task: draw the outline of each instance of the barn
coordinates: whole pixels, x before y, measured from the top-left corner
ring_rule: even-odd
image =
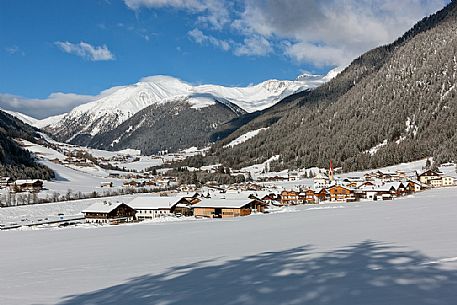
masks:
[[[227,199],[204,199],[197,204],[193,205],[194,216],[198,217],[219,218],[225,218],[242,216],[246,216],[251,214],[251,208],[252,204],[254,204],[259,200]]]

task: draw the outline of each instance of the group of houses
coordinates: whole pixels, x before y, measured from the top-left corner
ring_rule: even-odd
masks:
[[[11,192],[18,193],[25,192],[36,193],[40,192],[43,188],[43,181],[38,179],[18,179],[16,180],[10,177],[1,177],[0,180],[0,189],[7,189]]]
[[[123,187],[128,188],[142,188],[146,187],[157,188],[166,188],[177,185],[177,179],[174,177],[164,177],[158,176],[153,178],[147,179],[133,179],[127,180],[123,182]]]
[[[284,205],[326,202],[351,202],[363,200],[389,200],[421,191],[426,188],[446,187],[455,185],[455,178],[451,176],[446,176],[439,172],[431,170],[427,170],[409,177],[404,171],[397,171],[393,173],[387,173],[379,171],[370,173],[366,173],[363,177],[349,177],[342,179],[334,178],[332,174],[328,175],[320,173],[314,177],[314,186],[305,190],[297,191],[291,190],[289,191],[285,190],[274,199]]]
[[[114,203],[107,201],[95,203],[86,209],[82,211],[85,217],[86,223],[105,224],[116,224],[128,222],[147,220],[170,216],[194,216],[198,218],[226,218],[231,217],[246,216],[252,213],[264,213],[267,207],[267,203],[256,198],[238,199],[204,198],[197,193],[192,196],[180,197],[165,197],[143,196],[137,197],[128,203],[124,203],[118,202]]]
[[[274,206],[285,206],[303,204],[314,204],[325,202],[349,203],[364,200],[376,201],[381,200],[390,200],[421,191],[426,188],[448,186],[454,185],[454,179],[437,172],[428,170],[413,177],[408,176],[404,172],[384,173],[380,171],[366,174],[362,177],[335,178],[331,171],[328,176],[322,173],[314,177],[314,187],[302,190],[284,190],[278,193],[270,190],[263,190],[260,185],[253,183],[246,185],[244,190],[206,186],[202,192],[180,197],[174,197],[140,196],[127,203],[98,202],[83,211],[87,223],[108,224],[116,224],[125,222],[140,221],[172,216],[194,216],[198,218],[223,218],[245,216],[255,213],[266,213]]]

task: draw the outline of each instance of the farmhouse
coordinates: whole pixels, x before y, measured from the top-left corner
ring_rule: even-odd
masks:
[[[27,179],[29,180],[16,180],[14,183],[14,187],[15,191],[20,192],[26,192],[24,191],[33,192],[39,192],[43,187],[43,181],[35,179],[33,180]]]
[[[280,205],[280,196],[277,195],[273,193],[270,193],[259,199],[264,202],[271,205]]]
[[[123,203],[118,202],[116,203],[106,202],[98,202],[90,206],[81,212],[84,214],[86,223],[111,224],[117,224],[127,222],[132,222],[135,218],[135,210],[129,206]]]
[[[253,203],[257,200],[227,199],[203,199],[201,202],[193,206],[194,216],[198,217],[221,218],[235,217],[242,216],[246,216],[251,214],[251,207]]]
[[[142,220],[168,216],[172,216],[172,211],[181,200],[181,198],[175,197],[161,197],[145,196],[137,197],[128,203],[136,212],[136,216],[138,220]]]
[[[113,182],[101,182],[100,185],[101,188],[112,188],[113,186]]]
[[[428,170],[422,173],[423,174],[418,175],[418,179],[422,184],[431,185],[431,180],[436,179],[441,177],[441,173],[432,170]]]

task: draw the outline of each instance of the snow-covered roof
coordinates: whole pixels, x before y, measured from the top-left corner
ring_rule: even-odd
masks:
[[[15,184],[19,185],[26,184],[32,184],[38,182],[40,182],[40,180],[36,179],[19,179],[21,180],[17,180],[16,179]]]
[[[252,202],[254,200],[245,199],[247,200],[233,199],[203,199],[202,201],[194,205],[193,204],[193,208],[240,208]]]
[[[401,182],[389,182],[391,183],[386,183],[383,187],[391,189],[389,188],[393,187],[397,190],[398,189],[402,186],[404,187],[404,184]]]
[[[120,202],[115,202],[117,203],[108,202],[104,201],[106,202],[97,202],[93,204],[81,212],[84,213],[109,213],[115,209],[122,204],[124,203]]]
[[[144,196],[140,196],[142,197],[137,197],[132,200],[127,204],[134,209],[152,210],[163,209],[170,209],[174,205],[182,199],[179,197],[162,197]]]

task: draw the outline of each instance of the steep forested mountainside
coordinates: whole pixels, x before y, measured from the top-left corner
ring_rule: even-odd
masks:
[[[217,101],[212,105],[201,107],[191,104],[186,100],[151,105],[139,112],[116,128],[108,132],[97,135],[90,139],[90,145],[97,148],[118,150],[128,148],[139,149],[145,154],[151,154],[163,150],[169,150],[174,151],[187,148],[194,146],[202,146],[206,145],[211,141],[210,136],[217,127],[228,120],[239,116],[245,113],[241,108],[227,101]],[[79,140],[76,137],[74,141]]]
[[[245,125],[212,149],[212,155],[227,165],[238,167],[262,162],[274,155],[279,155],[280,159],[275,165],[279,168],[314,166],[326,166],[330,159],[346,170],[370,168],[409,161],[433,155],[439,162],[457,160],[457,2],[453,0],[447,7],[417,24],[402,37],[390,45],[379,47],[361,56],[333,80],[306,94],[264,113]],[[276,123],[252,139],[231,149],[224,148],[225,144],[244,132],[259,128],[275,116]]]
[[[14,117],[0,110],[0,176],[9,176],[13,178],[32,178],[49,179],[53,177],[54,173],[48,168],[40,164],[36,163],[32,155],[27,151],[20,147],[14,139],[19,138],[28,140],[34,142],[40,137],[34,128],[26,124]]]

